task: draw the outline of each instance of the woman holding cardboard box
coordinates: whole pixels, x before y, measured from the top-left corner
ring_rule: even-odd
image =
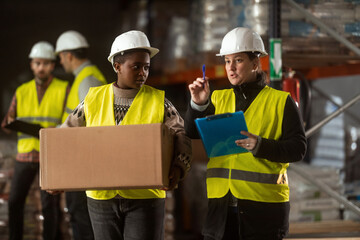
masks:
[[[171,102],[164,97],[164,92],[145,85],[149,73],[150,59],[158,53],[158,49],[151,47],[146,35],[139,31],[129,31],[118,36],[113,43],[108,59],[117,75],[117,81],[113,83],[99,87],[91,88],[85,98],[69,116],[61,127],[90,126],[98,126],[140,124],[163,123],[175,132],[175,156],[169,176],[170,184],[168,188],[160,189],[135,189],[119,190],[121,189],[87,191],[89,212],[96,239],[137,239],[141,240],[148,239],[164,239],[164,199],[166,195],[165,190],[172,190],[186,174],[190,167],[191,151],[189,139],[185,135],[183,120]],[[139,144],[139,151],[141,151],[141,144]],[[116,151],[116,145],[113,150]]]

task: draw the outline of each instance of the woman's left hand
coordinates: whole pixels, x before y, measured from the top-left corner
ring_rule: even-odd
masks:
[[[238,146],[242,147],[250,151],[254,149],[257,143],[257,138],[258,136],[254,134],[250,133],[246,131],[241,131],[240,133],[243,135],[247,136],[248,138],[237,140],[235,142],[237,145]]]

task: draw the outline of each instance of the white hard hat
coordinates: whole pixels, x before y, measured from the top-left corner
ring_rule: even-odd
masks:
[[[237,27],[229,32],[225,35],[222,41],[220,52],[219,54],[216,54],[216,56],[222,56],[240,52],[259,52],[261,57],[268,55],[265,49],[264,44],[259,34],[254,31],[250,29],[241,27]]]
[[[29,58],[38,58],[55,60],[56,58],[53,46],[48,42],[44,41],[40,41],[33,45],[33,46],[29,55]]]
[[[147,37],[143,32],[135,30],[133,30],[124,33],[118,36],[114,41],[112,45],[110,54],[108,57],[108,61],[112,63],[113,65],[113,59],[116,54],[129,50],[134,49],[145,49],[149,51],[150,53],[150,58],[151,58],[156,55],[159,51],[159,49],[151,47],[149,41]]]
[[[56,44],[56,53],[67,50],[72,50],[82,48],[88,48],[89,46],[88,42],[87,41],[83,35],[78,32],[73,30],[69,30],[61,34],[58,38]]]

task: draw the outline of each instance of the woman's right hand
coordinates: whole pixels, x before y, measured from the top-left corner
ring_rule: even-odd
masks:
[[[189,84],[188,88],[189,88],[191,96],[192,101],[196,104],[199,105],[203,105],[207,103],[210,93],[209,82],[208,84],[208,79],[206,76],[205,79],[201,78],[197,78],[192,84]]]

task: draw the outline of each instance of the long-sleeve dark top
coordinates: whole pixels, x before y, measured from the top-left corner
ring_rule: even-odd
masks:
[[[292,162],[296,162],[302,160],[306,152],[307,143],[302,120],[298,109],[294,101],[289,95],[286,101],[282,126],[282,134],[279,140],[261,138],[256,149],[253,153],[255,157],[262,158],[275,162],[287,163]],[[260,80],[255,82],[247,83],[237,86],[231,86],[233,87],[236,99],[236,111],[241,111],[245,112],[261,90],[265,87],[265,83]],[[185,130],[187,135],[191,138],[199,138],[194,119],[203,117],[215,114],[215,107],[211,102],[204,112],[195,110],[189,104],[185,117]]]

